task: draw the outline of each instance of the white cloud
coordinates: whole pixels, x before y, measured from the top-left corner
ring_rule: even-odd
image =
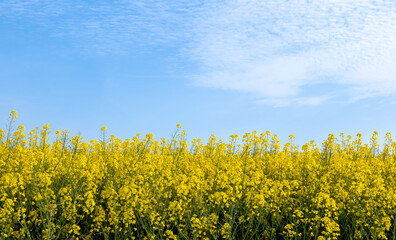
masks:
[[[229,1],[225,4],[214,3],[196,23],[196,37],[190,49],[193,59],[205,66],[205,73],[196,79],[198,85],[238,90],[254,93],[265,103],[274,105],[297,104],[319,104],[329,99],[346,98],[352,101],[369,97],[391,96],[396,94],[396,7],[396,1],[343,1],[283,1]],[[339,91],[323,92],[316,96],[304,96],[304,89],[308,86],[327,83],[339,85]]]
[[[313,97],[308,97],[284,98],[286,97],[280,98],[267,98],[259,100],[256,102],[263,104],[270,105],[276,107],[283,107],[291,105],[304,106],[317,106],[333,98],[334,97],[329,94],[325,95]]]
[[[307,83],[305,72],[309,66],[298,57],[290,56],[286,56],[282,57],[274,56],[274,59],[269,59],[266,61],[261,62],[255,61],[242,61],[238,62],[236,58],[233,63],[224,63],[213,70],[199,76],[198,77],[198,84],[226,89],[239,90],[251,92],[259,96],[266,96],[275,98],[292,96],[298,94],[298,89],[302,86]]]
[[[0,19],[17,25],[18,29],[28,26],[33,26],[43,31],[51,37],[66,37],[75,41],[75,46],[85,52],[108,54],[113,53],[117,54],[140,50],[145,51],[153,47],[164,46],[168,47],[175,43],[189,39],[187,25],[195,11],[199,9],[197,3],[185,0],[170,2],[150,0],[142,0],[130,1],[126,0],[106,1],[59,0],[55,1],[45,0],[41,1],[33,0],[6,0],[0,2]],[[29,27],[26,31],[32,31]]]
[[[181,55],[201,66],[194,74],[195,85],[241,91],[253,94],[261,102],[278,106],[290,104],[320,104],[330,100],[345,99],[352,101],[373,97],[392,97],[396,95],[396,0],[324,0],[320,1],[300,0],[273,0],[261,1],[257,0],[195,1],[159,1],[149,0],[102,2],[89,3],[78,0],[41,1],[31,0],[5,0],[0,3],[0,18],[11,20],[17,18],[36,23],[51,29],[53,36],[72,36],[82,46],[89,49],[93,48],[102,53],[130,51],[132,49],[149,49],[153,46],[164,48],[176,46],[183,50]],[[330,89],[307,95],[306,89],[328,84],[338,87]]]

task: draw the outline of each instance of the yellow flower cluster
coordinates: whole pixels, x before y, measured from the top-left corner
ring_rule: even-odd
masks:
[[[9,130],[0,130],[0,239],[247,239],[394,239],[396,235],[396,145],[388,132],[385,145],[379,147],[377,131],[372,137],[369,144],[364,144],[360,133],[354,138],[341,134],[338,138],[331,133],[320,148],[313,140],[300,148],[294,144],[294,136],[290,135],[290,141],[282,146],[276,136],[270,133],[247,133],[240,140],[238,135],[232,135],[227,143],[212,135],[205,145],[200,139],[194,139],[190,145],[186,140],[186,133],[179,124],[173,139],[155,141],[151,133],[142,138],[139,134],[130,139],[121,140],[112,135],[107,139],[107,127],[102,128],[103,136],[101,140],[83,141],[81,136],[71,137],[68,131],[56,131],[54,139],[49,139],[50,126],[46,124],[41,130],[37,128],[26,135],[24,126],[12,129],[18,113],[11,112]]]

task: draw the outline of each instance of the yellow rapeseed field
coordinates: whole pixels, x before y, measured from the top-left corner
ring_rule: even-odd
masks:
[[[50,126],[47,124],[28,133],[23,126],[16,127],[17,112],[13,111],[10,116],[8,129],[0,130],[0,239],[264,239],[396,239],[396,144],[387,133],[384,145],[379,146],[376,131],[368,144],[363,144],[361,133],[354,138],[342,134],[338,137],[332,134],[319,147],[313,140],[300,148],[295,145],[292,134],[288,143],[281,145],[276,135],[269,133],[246,133],[242,138],[232,134],[229,141],[223,142],[212,135],[206,144],[196,138],[189,144],[185,137],[186,132],[178,124],[174,139],[154,141],[152,133],[123,140],[112,135],[108,137],[106,127],[102,128],[103,139],[99,140],[84,141],[80,136],[70,136],[68,131],[56,131],[54,137],[49,138]]]

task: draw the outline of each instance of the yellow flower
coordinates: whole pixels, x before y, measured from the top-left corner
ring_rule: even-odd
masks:
[[[396,176],[396,144],[388,133],[383,150],[377,141],[378,132],[371,138],[372,142],[364,145],[363,136],[359,133],[353,141],[351,136],[340,135],[340,140],[330,133],[320,149],[313,140],[299,148],[294,142],[294,135],[289,135],[289,141],[282,148],[277,136],[270,133],[247,132],[240,141],[238,135],[231,135],[228,144],[212,134],[206,144],[200,139],[194,139],[190,145],[185,139],[186,131],[181,129],[175,139],[155,141],[153,134],[147,133],[144,138],[139,134],[123,141],[112,134],[107,140],[105,126],[101,128],[103,140],[84,141],[80,136],[70,136],[68,131],[56,131],[55,142],[48,141],[50,125],[46,123],[40,133],[38,128],[26,136],[24,126],[19,126],[12,134],[0,129],[0,174],[0,238],[22,239],[29,238],[28,233],[34,233],[34,238],[52,239],[56,236],[61,239],[77,238],[83,236],[111,238],[117,236],[133,239],[169,239],[192,238],[200,239],[235,238],[241,235],[252,234],[267,239],[283,238],[352,239],[386,239],[393,228],[394,218],[393,213],[396,208],[396,181],[392,176]],[[347,236],[339,236],[347,226],[343,225],[346,217],[355,230]],[[18,114],[13,112],[10,118],[14,121]],[[264,230],[254,230],[257,225]]]
[[[11,120],[12,121],[16,119],[17,119],[18,115],[17,111],[13,110],[12,109],[10,116],[9,117]]]

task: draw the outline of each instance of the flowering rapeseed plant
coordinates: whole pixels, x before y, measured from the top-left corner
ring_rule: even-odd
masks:
[[[396,145],[388,132],[383,148],[378,145],[378,132],[374,133],[369,144],[363,144],[361,133],[354,138],[341,134],[339,138],[331,133],[320,148],[313,140],[299,148],[294,143],[294,136],[290,135],[290,141],[282,146],[276,135],[269,133],[246,133],[240,141],[238,135],[231,135],[228,143],[218,140],[213,134],[205,145],[201,139],[194,139],[190,145],[185,139],[186,132],[179,124],[174,139],[155,141],[152,134],[121,140],[112,135],[107,139],[107,127],[102,128],[103,140],[83,141],[81,136],[70,136],[67,130],[55,132],[54,141],[49,140],[50,125],[46,124],[42,129],[36,128],[26,135],[24,126],[13,128],[18,113],[12,111],[8,131],[0,130],[0,239],[69,239],[73,238],[88,239],[384,239],[395,238],[396,188]]]

